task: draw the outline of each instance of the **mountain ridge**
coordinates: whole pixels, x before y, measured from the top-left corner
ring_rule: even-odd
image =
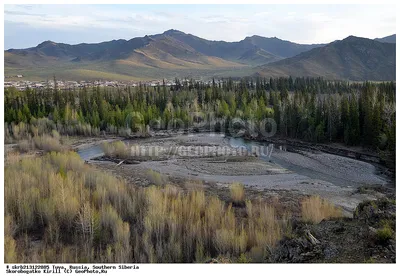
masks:
[[[396,43],[396,34],[394,34],[380,38],[375,38],[374,40],[384,43]]]
[[[395,80],[395,61],[396,55],[395,44],[387,43],[382,43],[378,41],[360,37],[350,36],[342,40],[335,41],[325,46],[302,53],[293,57],[269,64],[257,67],[255,75],[268,76],[321,76],[330,79],[361,80]]]
[[[240,63],[253,65],[255,63],[259,65],[279,60],[291,56],[295,55],[301,52],[321,45],[322,44],[307,45],[299,44],[273,37],[268,38],[255,35],[236,42],[214,41],[205,39],[174,29],[170,29],[160,34],[150,35],[146,35],[142,37],[136,37],[129,40],[121,39],[96,43],[88,43],[72,44],[58,43],[48,40],[41,43],[34,47],[22,49],[8,49],[6,52],[16,53],[37,51],[41,54],[58,57],[69,56],[73,59],[79,57],[82,59],[98,59],[103,55],[108,46],[114,45],[114,48],[121,52],[131,52],[136,49],[142,48],[152,40],[161,40],[170,37],[184,43],[197,51],[207,56],[212,56]],[[271,42],[275,40],[275,45],[281,43],[285,45],[282,47],[272,47],[276,50],[275,54],[268,49],[266,42]],[[291,48],[297,50],[283,51],[283,56],[278,49]],[[246,60],[252,50],[254,56]],[[254,41],[259,41],[263,46],[262,48]],[[91,50],[85,52],[84,48]],[[140,44],[140,42],[146,42],[146,44]],[[114,52],[114,56],[118,54]],[[98,49],[94,50],[95,46]]]
[[[395,40],[395,34],[374,40],[352,36],[326,44],[299,44],[273,37],[265,37],[253,35],[236,42],[212,41],[174,29],[170,29],[162,33],[137,37],[127,40],[121,39],[96,43],[65,44],[47,40],[34,47],[23,49],[10,49],[5,51],[5,76],[20,73],[27,75],[50,76],[54,74],[61,76],[75,77],[87,73],[102,72],[101,76],[107,76],[108,73],[120,75],[125,78],[129,76],[144,78],[164,77],[186,73],[199,76],[226,75],[234,76],[263,75],[322,76],[335,79],[354,79],[375,78],[380,79],[393,77],[393,64],[389,60],[395,58],[392,52],[393,47],[382,47],[381,44],[396,45],[380,41],[385,40]],[[355,56],[356,49],[364,48],[379,59],[362,57],[359,53]],[[345,49],[334,49],[339,41],[348,45]],[[343,61],[349,51],[353,63]],[[349,46],[359,44],[356,48]],[[390,71],[384,68],[389,67]],[[379,71],[385,74],[380,75]]]

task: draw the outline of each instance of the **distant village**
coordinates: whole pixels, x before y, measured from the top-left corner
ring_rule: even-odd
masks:
[[[136,82],[132,82],[110,81],[106,80],[88,81],[76,81],[56,80],[57,88],[62,89],[78,88],[98,86],[101,87],[129,87],[127,86],[135,87],[140,85],[140,84],[148,86],[162,86],[164,82],[166,86],[172,86],[176,85],[174,80],[167,80],[159,80]],[[24,90],[27,88],[54,88],[55,84],[54,80],[40,81],[33,81],[23,80],[23,75],[13,76],[20,79],[16,81],[9,80],[4,82],[4,88],[13,87],[19,90]],[[195,80],[196,82],[200,82],[212,84],[212,80],[205,81],[203,80]],[[183,79],[179,81],[182,83],[189,82],[189,79]],[[222,80],[215,80],[215,84],[222,84]]]

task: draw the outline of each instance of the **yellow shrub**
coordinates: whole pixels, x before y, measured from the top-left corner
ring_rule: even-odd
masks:
[[[230,192],[232,201],[237,204],[241,204],[244,203],[245,195],[244,187],[243,184],[239,183],[233,183],[230,187]]]
[[[59,152],[65,150],[65,148],[60,142],[59,138],[57,138],[47,135],[43,135],[41,136],[37,136],[33,138],[33,141],[37,149],[43,150],[47,152],[50,151],[55,151]]]
[[[16,263],[17,261],[16,245],[15,241],[11,236],[5,235],[4,242],[4,259],[5,263]]]
[[[128,186],[123,180],[85,165],[76,153],[60,153],[52,152],[42,157],[21,159],[5,166],[5,254],[8,261],[15,260],[18,255],[21,262],[37,261],[43,262],[184,262],[203,261],[212,257],[229,255],[237,260],[242,253],[248,254],[251,248],[264,248],[275,244],[281,237],[287,219],[279,220],[273,207],[259,202],[246,201],[247,217],[237,216],[238,210],[215,196],[207,197],[202,187],[183,191],[174,186],[139,188]],[[39,229],[44,232],[43,241],[36,250],[31,250],[29,234],[21,246],[15,246],[14,236]],[[244,202],[244,190],[241,184],[233,184],[232,189],[237,201]]]
[[[158,172],[151,169],[149,169],[146,174],[148,180],[153,184],[157,186],[161,186],[166,183],[166,178],[161,174]]]
[[[318,196],[312,196],[307,198],[302,201],[302,217],[305,221],[314,223],[318,223],[324,219],[335,217],[339,217],[343,216],[342,209],[339,208],[327,201],[322,199]]]
[[[102,149],[106,156],[122,158],[129,158],[130,154],[130,147],[127,146],[124,142],[120,141],[116,141],[114,142],[108,143],[106,142],[102,144]]]

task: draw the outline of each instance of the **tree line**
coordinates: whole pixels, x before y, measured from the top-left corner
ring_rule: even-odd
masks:
[[[285,137],[320,143],[329,142],[337,142],[349,145],[361,145],[376,150],[395,152],[395,82],[375,83],[371,82],[353,83],[342,81],[328,81],[321,78],[290,78],[262,79],[263,78],[237,80],[229,79],[208,83],[176,79],[174,85],[168,86],[164,83],[157,86],[149,86],[141,83],[136,87],[88,87],[68,89],[59,89],[56,84],[54,88],[17,90],[13,88],[5,88],[5,117],[6,127],[12,135],[12,126],[21,123],[28,124],[35,123],[45,117],[57,127],[72,127],[89,126],[96,132],[102,131],[113,133],[144,131],[146,127],[166,129],[177,120],[186,127],[191,127],[198,119],[192,112],[224,119],[228,122],[235,118],[258,123],[267,118],[273,118],[276,124],[276,136]],[[76,133],[84,130],[67,130],[67,134]]]

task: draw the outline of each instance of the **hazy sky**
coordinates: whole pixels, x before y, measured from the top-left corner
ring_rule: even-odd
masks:
[[[5,5],[5,49],[32,47],[46,40],[74,44],[84,42],[88,43],[106,41],[116,39],[128,39],[140,36],[157,34],[169,29],[175,29],[204,38],[213,40],[240,41],[247,36],[256,35],[268,37],[275,37],[299,43],[326,43],[352,35],[370,38],[383,37],[396,32],[395,6],[385,5]]]

